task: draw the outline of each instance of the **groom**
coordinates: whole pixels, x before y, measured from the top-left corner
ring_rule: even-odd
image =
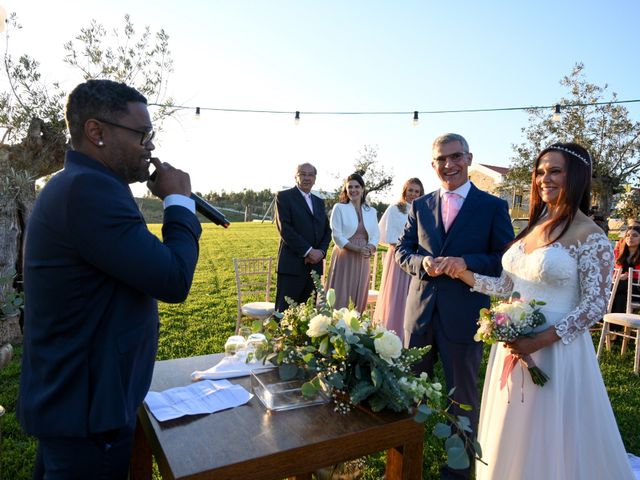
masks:
[[[466,284],[451,277],[466,269],[485,275],[499,276],[501,272],[501,256],[514,237],[506,202],[475,187],[468,179],[468,168],[473,158],[467,142],[461,135],[449,133],[434,139],[432,150],[432,166],[441,182],[441,188],[414,201],[409,214],[407,224],[396,250],[396,259],[402,268],[412,276],[404,317],[405,346],[416,347],[431,345],[431,349],[414,368],[419,372],[425,371],[432,377],[435,363],[440,357],[448,391],[453,388],[451,414],[469,417],[475,435],[479,412],[478,374],[482,353],[482,343],[474,341],[479,310],[490,305],[489,296],[471,291]],[[444,469],[441,478],[468,478],[470,472]],[[461,409],[458,404],[470,405],[473,409],[469,412]]]

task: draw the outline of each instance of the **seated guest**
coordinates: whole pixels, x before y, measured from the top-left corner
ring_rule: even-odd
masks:
[[[640,269],[640,252],[639,248],[640,240],[640,226],[634,226],[627,229],[622,239],[622,247],[616,257],[616,263],[615,268],[623,270],[622,271],[616,292],[612,308],[612,312],[622,313],[626,313],[626,308],[628,285],[628,272],[629,268]],[[638,273],[634,273],[635,278],[638,278]]]
[[[366,190],[364,181],[359,174],[354,173],[347,178],[339,197],[339,202],[333,208],[330,221],[332,236],[335,245],[332,252],[326,288],[334,288],[336,295],[335,308],[347,307],[351,301],[359,312],[363,312],[366,308],[368,295],[370,274],[370,264],[369,259],[376,251],[379,238],[379,233],[376,210],[366,203]]]
[[[622,235],[618,240],[614,248],[614,257],[616,257],[617,259],[620,249],[623,247],[624,243],[624,235]],[[623,232],[627,229],[631,227],[637,226],[640,227],[640,221],[639,221],[635,219],[629,219],[627,223],[627,226],[621,229]]]
[[[395,260],[395,246],[403,232],[408,216],[409,210],[414,199],[424,195],[424,188],[419,178],[411,178],[404,183],[400,202],[389,206],[383,215],[379,223],[380,237],[380,243],[388,246],[388,250],[384,261],[378,298],[373,317],[374,322],[384,326],[389,330],[394,331],[403,341],[404,333],[404,314],[407,295],[411,276],[401,269]]]

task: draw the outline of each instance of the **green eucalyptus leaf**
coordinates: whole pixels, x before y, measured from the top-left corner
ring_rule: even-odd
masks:
[[[457,422],[456,422],[459,428],[465,431],[469,432],[473,431],[471,429],[471,423],[469,418],[465,416],[458,416],[457,418]]]
[[[282,380],[290,380],[296,377],[298,373],[298,366],[291,364],[283,364],[279,366],[279,375]]]
[[[312,383],[314,382],[306,382],[302,385],[301,389],[301,393],[306,397],[311,397],[315,396],[318,392],[318,388]]]
[[[482,458],[482,451],[481,446],[477,439],[474,439],[473,441],[473,445],[475,453],[477,457]]]
[[[419,423],[423,423],[428,419],[432,412],[432,411],[428,406],[424,404],[419,404],[416,410],[416,415],[414,416],[414,420]]]
[[[443,423],[437,423],[434,427],[433,432],[436,437],[441,439],[450,437],[451,435],[451,426]]]
[[[357,404],[363,401],[371,395],[377,390],[375,386],[367,382],[358,382],[355,386],[351,391],[351,399],[354,404]]]
[[[319,346],[318,349],[319,352],[324,355],[327,355],[329,351],[329,337],[324,337]]]
[[[470,467],[470,463],[469,456],[464,448],[457,447],[453,447],[447,450],[447,464],[451,469],[462,470]]]
[[[472,406],[471,406],[467,404],[462,404],[462,402],[459,406],[462,410],[467,411],[471,411],[473,410]]]
[[[447,451],[452,448],[463,448],[464,450],[464,442],[460,436],[456,433],[447,438],[445,442],[445,448]]]

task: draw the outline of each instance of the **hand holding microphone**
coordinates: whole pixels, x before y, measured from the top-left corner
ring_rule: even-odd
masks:
[[[173,167],[169,164],[165,162],[161,162],[158,158],[152,157],[149,162],[154,165],[155,170],[150,176],[147,185],[152,194],[162,199],[171,194],[180,194],[189,197],[191,194],[191,187],[190,178],[187,173]]]
[[[155,195],[162,199],[171,194],[179,194],[187,196],[194,200],[197,212],[199,213],[215,224],[227,228],[231,225],[224,215],[202,198],[191,192],[190,176],[187,173],[173,167],[167,163],[160,162],[158,158],[153,157],[149,160],[157,169],[150,175],[147,185],[150,191]]]

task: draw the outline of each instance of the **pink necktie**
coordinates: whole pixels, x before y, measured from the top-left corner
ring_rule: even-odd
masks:
[[[443,207],[442,211],[444,224],[446,233],[449,230],[461,207],[461,198],[458,194],[451,192],[445,192],[443,199]]]

